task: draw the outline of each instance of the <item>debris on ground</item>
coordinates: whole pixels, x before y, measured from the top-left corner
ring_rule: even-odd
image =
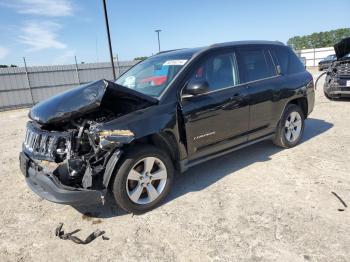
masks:
[[[96,219],[98,220],[94,220],[93,219],[92,224],[98,224],[102,223],[102,220],[100,219]]]
[[[70,240],[77,244],[88,244],[100,236],[102,236],[103,240],[109,240],[109,238],[102,235],[105,234],[105,231],[101,231],[97,229],[97,230],[92,233],[84,240],[81,239],[73,235],[82,230],[78,229],[73,231],[65,234],[63,230],[62,231],[63,223],[60,223],[57,227],[55,231],[55,235],[61,239],[64,240]]]
[[[347,205],[340,196],[336,193],[332,191],[331,193],[336,197],[337,197],[337,198],[342,204],[345,208],[347,208]],[[338,211],[344,211],[345,209],[338,209]]]

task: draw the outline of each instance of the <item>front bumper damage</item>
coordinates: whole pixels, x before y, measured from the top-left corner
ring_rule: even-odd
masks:
[[[329,97],[335,98],[342,97],[349,97],[350,95],[350,59],[345,59],[334,62],[329,69],[328,69],[326,74],[327,74],[324,85],[324,90],[325,94]]]
[[[74,205],[79,205],[103,203],[111,178],[124,146],[130,143],[135,139],[135,135],[130,127],[119,119],[128,115],[156,104],[158,100],[112,82],[100,80],[64,92],[34,106],[29,113],[31,120],[27,124],[27,130],[20,155],[21,169],[30,188],[41,197],[53,202]]]
[[[95,204],[104,204],[107,191],[107,189],[98,190],[70,187],[62,184],[55,175],[44,167],[39,164],[23,152],[21,152],[19,157],[20,161],[20,168],[23,174],[28,185],[31,189],[34,192],[40,197],[55,203],[66,204],[74,206],[88,205]]]
[[[324,88],[324,92],[330,97],[350,97],[350,84],[349,86],[350,80],[350,76],[346,77],[345,77],[327,76],[325,82]]]
[[[334,49],[336,54],[337,60],[333,62],[327,71],[327,74],[324,85],[324,92],[327,97],[331,98],[350,97],[350,60],[347,56],[350,52],[350,37],[343,39],[339,42],[334,45]]]

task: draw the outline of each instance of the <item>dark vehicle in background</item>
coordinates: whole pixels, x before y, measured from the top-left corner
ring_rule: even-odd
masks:
[[[333,62],[336,60],[336,56],[337,55],[334,54],[330,55],[321,60],[318,64],[318,67],[319,71],[322,71],[329,68],[329,67],[332,63]]]
[[[314,107],[314,90],[313,79],[292,50],[279,42],[256,41],[217,44],[204,48],[184,49],[160,53],[145,60],[134,66],[115,82],[101,80],[72,89],[35,105],[30,111],[25,140],[20,155],[20,167],[30,188],[40,196],[54,202],[75,205],[86,205],[104,202],[107,192],[111,191],[117,204],[127,212],[140,213],[150,210],[159,204],[169,192],[174,178],[174,170],[183,171],[200,163],[266,139],[272,139],[277,146],[290,149],[300,142],[304,128],[304,122]]]
[[[350,97],[350,37],[344,39],[338,43],[334,45],[334,47],[336,54],[337,60],[333,62],[331,66],[328,68],[324,85],[324,92],[326,97],[330,99],[335,99],[343,97]]]

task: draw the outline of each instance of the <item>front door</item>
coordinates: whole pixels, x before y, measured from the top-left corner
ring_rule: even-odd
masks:
[[[188,81],[199,80],[206,81],[209,85],[209,89],[206,93],[194,96],[187,96],[184,91],[181,103],[185,126],[189,158],[194,159],[222,150],[247,141],[247,133],[249,125],[249,107],[247,101],[247,95],[246,86],[239,84],[239,78],[236,63],[235,53],[232,51],[227,51],[212,55],[204,59],[193,71]]]

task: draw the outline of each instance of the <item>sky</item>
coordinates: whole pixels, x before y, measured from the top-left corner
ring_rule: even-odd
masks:
[[[215,43],[240,40],[275,40],[286,42],[290,37],[341,28],[350,27],[349,11],[350,7],[350,0],[295,0],[291,1],[271,0],[172,0],[107,0],[107,4],[113,50],[114,55],[118,55],[120,61],[132,59],[139,56],[150,56],[158,51],[157,35],[154,30],[161,29],[160,37],[162,50],[211,45]],[[78,62],[99,62],[108,61],[109,55],[102,4],[102,0],[0,0],[0,64],[14,64],[22,67],[25,56],[28,66],[35,65],[72,64],[76,55]]]

